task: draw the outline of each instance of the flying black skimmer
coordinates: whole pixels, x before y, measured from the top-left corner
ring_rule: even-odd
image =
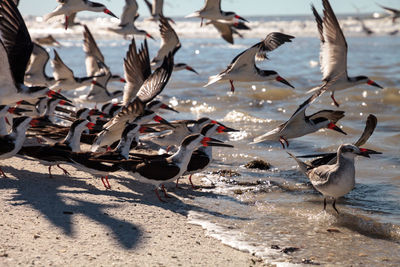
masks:
[[[218,140],[209,137],[205,137],[200,134],[194,134],[186,137],[182,142],[177,152],[167,158],[163,155],[146,157],[142,158],[138,157],[132,157],[128,160],[119,162],[118,165],[124,170],[129,172],[134,177],[143,182],[152,184],[156,186],[155,192],[160,201],[164,201],[160,197],[157,189],[159,185],[167,182],[176,180],[178,178],[186,171],[193,152],[196,149],[200,146],[212,146],[233,147],[230,145],[224,144]],[[162,189],[166,195],[165,189],[163,184]]]
[[[135,25],[135,23],[139,16],[139,14],[138,14],[132,19],[134,20],[130,22],[125,24],[119,24],[117,28],[112,28],[110,27],[106,29],[117,34],[123,35],[125,39],[127,39],[127,35],[141,35],[149,38],[154,40],[154,39],[147,31],[138,29]]]
[[[50,87],[54,82],[54,77],[51,77],[46,74],[46,66],[50,58],[48,53],[45,48],[34,42],[33,47],[32,53],[26,71],[25,76],[25,80],[24,78],[25,84],[32,86],[41,86]]]
[[[191,158],[188,164],[187,169],[184,175],[189,174],[189,180],[192,188],[197,188],[193,184],[191,179],[193,174],[200,172],[204,170],[209,166],[212,161],[212,146],[202,146],[195,150],[192,154]],[[237,130],[220,125],[219,124],[209,123],[202,128],[201,133],[203,136],[210,137],[214,136],[216,133],[233,132]],[[177,183],[178,185],[178,178]]]
[[[62,151],[81,152],[81,147],[80,141],[82,132],[86,129],[95,127],[95,124],[83,119],[78,119],[71,125],[68,134],[63,141],[51,145],[27,146],[22,147],[18,154],[39,160],[40,163],[46,166],[48,166],[49,176],[52,177],[51,171],[51,167],[55,165],[63,170],[64,174],[68,175],[67,171],[59,166],[61,164],[68,163],[69,160]]]
[[[32,52],[33,46],[30,36],[23,19],[18,9],[12,1],[0,0],[0,31],[1,35],[0,42],[0,56],[1,60],[0,69],[0,104],[11,104],[21,100],[29,100],[38,98],[38,97],[47,95],[67,100],[65,97],[45,87],[38,86],[28,87],[24,84],[24,79],[26,68]]]
[[[21,117],[13,119],[13,125],[12,132],[7,135],[0,135],[0,160],[10,158],[17,154],[17,153],[21,148],[25,140],[26,136],[26,132],[29,127],[38,123],[38,121],[26,116]],[[0,166],[0,173],[5,177],[7,177],[3,171]]]
[[[294,37],[278,32],[274,32],[267,35],[267,37],[262,41],[254,45],[250,48],[237,55],[227,67],[224,71],[217,75],[209,77],[209,81],[205,86],[205,87],[222,80],[229,80],[231,87],[231,91],[234,92],[235,88],[233,84],[234,81],[240,81],[247,82],[275,80],[294,88],[292,85],[279,75],[276,71],[268,70],[262,70],[257,67],[255,63],[256,58],[259,59],[267,59],[266,52],[272,51],[281,45],[287,42],[291,42]]]
[[[328,0],[322,0],[324,9],[324,15],[323,20],[320,16],[312,4],[311,7],[317,23],[321,43],[320,60],[321,69],[323,76],[321,81],[325,82],[329,81],[340,73],[341,75],[337,80],[329,89],[331,92],[331,97],[335,105],[339,107],[339,103],[335,100],[334,95],[335,91],[352,87],[357,85],[366,83],[369,85],[381,88],[382,87],[366,76],[349,77],[347,73],[347,52],[348,48],[347,43],[338,21]],[[316,87],[307,92],[312,92],[319,89],[321,87]]]
[[[100,77],[106,75],[103,73],[96,75],[85,77],[75,77],[73,71],[67,67],[60,57],[56,50],[54,50],[54,58],[51,62],[53,69],[54,83],[50,88],[53,90],[73,90],[82,87],[88,86],[92,84],[95,84],[101,87],[104,86],[94,80],[95,78]]]
[[[400,17],[400,10],[398,9],[391,8],[383,6],[378,4],[380,7],[384,9],[391,15],[393,25],[395,23],[396,19]]]
[[[186,16],[185,17],[185,18],[196,17],[200,17],[201,19],[201,27],[203,24],[203,19],[216,20],[232,20],[236,19],[248,22],[247,20],[233,12],[226,12],[221,10],[221,0],[206,0],[205,3],[204,7],[202,9],[195,12]]]
[[[161,18],[159,17],[164,17],[163,11],[164,1],[165,0],[153,0],[153,2],[151,4],[149,0],[144,0],[149,10],[151,17],[146,20],[155,21],[157,21]],[[165,18],[173,23],[175,23],[171,18],[167,17]]]
[[[89,29],[86,25],[82,25],[84,26],[83,39],[83,49],[86,55],[85,62],[87,74],[89,76],[95,76],[101,74],[102,69],[99,67],[105,66],[107,68],[104,56],[98,46],[94,38]],[[124,83],[127,81],[119,75],[113,74],[110,72],[111,76],[109,81],[111,82],[118,81]]]
[[[44,16],[44,20],[46,21],[55,16],[65,15],[65,29],[69,28],[68,27],[68,22],[69,16],[78,12],[83,11],[102,12],[116,18],[119,18],[108,9],[103,4],[86,0],[57,0],[59,4],[52,12]]]
[[[55,46],[60,47],[61,45],[52,35],[48,35],[44,37],[40,37],[34,38],[34,42],[40,45],[49,46]]]
[[[165,17],[161,16],[160,19],[160,26],[161,44],[156,56],[152,59],[151,64],[153,68],[159,67],[165,57],[171,52],[175,57],[175,53],[181,48],[181,44],[178,36]],[[194,69],[185,63],[175,63],[174,66],[174,71],[183,70],[185,69],[192,72],[199,74]]]
[[[231,44],[234,44],[234,40],[233,35],[235,34],[239,36],[240,38],[244,38],[243,37],[240,32],[237,31],[240,30],[250,30],[250,28],[243,22],[221,21],[223,20],[211,20],[207,22],[206,21],[206,25],[213,25],[217,30],[220,34],[222,38],[226,41]]]
[[[330,165],[335,163],[337,159],[336,154],[338,153],[322,153],[318,154],[314,154],[301,156],[298,156],[298,158],[317,158],[306,164],[308,164],[314,167],[314,168],[323,165]],[[366,125],[362,134],[358,140],[353,144],[358,147],[359,147],[364,145],[373,133],[377,124],[377,118],[372,114],[370,114],[367,119],[366,124]],[[370,151],[370,154],[381,154],[380,152],[372,151]]]
[[[360,148],[351,144],[342,144],[337,151],[337,159],[336,163],[329,165],[322,165],[315,168],[303,162],[290,153],[287,152],[298,164],[301,171],[308,177],[314,188],[324,195],[324,211],[326,207],[326,198],[329,197],[333,198],[332,206],[337,213],[339,213],[335,206],[336,200],[340,197],[345,195],[353,189],[355,185],[355,171],[354,160],[355,156],[360,155],[365,157],[369,157],[369,155],[374,153],[375,151],[363,148]]]
[[[322,110],[308,116],[305,115],[306,108],[319,96],[324,92],[329,89],[330,84],[333,84],[337,79],[333,79],[330,83],[326,83],[315,93],[299,106],[297,110],[293,114],[288,121],[280,125],[276,128],[260,136],[255,138],[252,144],[259,143],[265,141],[279,141],[284,148],[289,146],[288,139],[300,137],[317,131],[320,129],[325,128],[334,130],[346,135],[346,133],[334,124],[339,120],[344,117],[344,111]]]

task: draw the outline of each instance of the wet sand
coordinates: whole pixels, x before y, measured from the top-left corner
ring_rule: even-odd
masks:
[[[172,198],[168,199],[166,203],[161,203],[156,197],[151,186],[137,182],[122,171],[110,176],[111,190],[105,190],[100,179],[93,178],[88,174],[76,170],[70,166],[66,166],[72,177],[64,176],[59,168],[52,168],[53,178],[49,178],[46,167],[35,161],[12,158],[1,162],[2,167],[9,178],[0,178],[0,188],[1,192],[0,205],[1,218],[0,223],[1,238],[0,247],[0,266],[34,265],[47,266],[127,266],[259,266],[263,264],[259,258],[224,245],[217,240],[206,235],[200,226],[192,225],[187,222],[187,215],[190,210],[198,211],[201,209],[191,204],[193,198],[214,193],[192,190],[186,179],[181,179],[181,189],[175,189],[174,184],[169,184],[168,189]]]

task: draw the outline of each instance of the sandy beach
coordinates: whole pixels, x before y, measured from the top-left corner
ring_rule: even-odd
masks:
[[[2,235],[0,246],[0,266],[34,265],[47,266],[201,266],[262,266],[261,260],[249,254],[224,245],[215,239],[206,235],[201,227],[187,223],[187,215],[190,210],[198,210],[191,203],[191,198],[211,193],[204,193],[200,190],[192,190],[186,179],[182,179],[182,189],[175,189],[172,183],[168,187],[171,197],[166,203],[161,203],[152,191],[152,186],[137,182],[125,173],[119,172],[109,178],[113,190],[105,190],[100,179],[96,179],[69,166],[65,168],[71,173],[71,177],[65,176],[56,167],[52,170],[54,177],[49,179],[46,167],[37,162],[14,158],[2,161],[2,168],[10,178],[0,178],[1,200],[0,206],[1,214],[0,228]]]

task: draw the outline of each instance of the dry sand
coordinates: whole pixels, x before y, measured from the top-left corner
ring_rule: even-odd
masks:
[[[206,235],[201,227],[187,223],[187,213],[191,210],[199,210],[192,203],[191,198],[209,193],[191,189],[187,184],[182,184],[183,190],[175,189],[172,184],[168,187],[172,197],[162,204],[156,197],[151,186],[135,181],[122,171],[110,176],[111,190],[105,190],[100,179],[93,178],[88,174],[76,170],[70,166],[65,167],[73,176],[64,176],[59,168],[52,169],[54,178],[49,178],[46,167],[35,161],[13,158],[1,162],[1,166],[9,178],[0,178],[1,201],[0,206],[1,217],[0,224],[1,237],[0,248],[0,266],[32,265],[47,266],[180,266],[258,266],[263,264],[258,258],[224,245],[215,239]]]

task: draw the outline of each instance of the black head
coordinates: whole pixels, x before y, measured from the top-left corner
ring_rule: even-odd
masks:
[[[82,114],[84,114],[84,113],[89,111],[89,109],[87,108],[81,108],[83,109],[79,109],[76,113],[76,118],[81,118]]]
[[[152,108],[158,106],[156,105],[160,105],[161,107],[162,103],[162,102],[158,100],[154,100],[152,101],[146,105],[146,108],[152,110]]]
[[[188,136],[182,141],[181,146],[186,147],[193,143],[195,140],[199,138],[200,134],[193,134]]]
[[[201,132],[201,133],[203,136],[207,136],[207,133],[213,129],[213,128],[217,127],[216,124],[210,123],[202,127]]]
[[[318,124],[330,121],[326,118],[324,117],[318,117],[316,118],[311,120],[314,124]]]
[[[78,126],[87,121],[85,120],[87,119],[77,119],[71,124],[70,129],[70,131],[74,131]]]

